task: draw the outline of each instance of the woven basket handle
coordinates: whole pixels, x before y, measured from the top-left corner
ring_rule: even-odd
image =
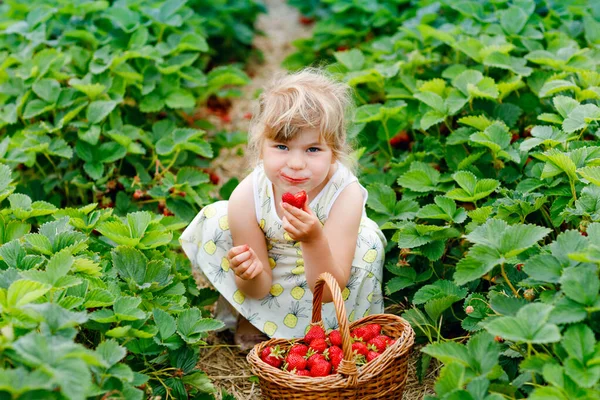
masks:
[[[331,292],[341,335],[342,341],[343,359],[338,368],[338,373],[349,377],[352,383],[356,382],[358,371],[353,359],[352,345],[345,305],[340,288],[335,278],[329,272],[324,272],[317,279],[313,296],[312,324],[319,324],[322,319],[322,301],[324,284],[326,283]]]

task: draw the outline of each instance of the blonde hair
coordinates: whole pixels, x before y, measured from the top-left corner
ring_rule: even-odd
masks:
[[[318,128],[322,140],[332,148],[334,159],[338,160],[354,172],[356,168],[356,162],[350,155],[352,147],[347,140],[347,130],[346,121],[350,119],[353,108],[353,101],[350,87],[346,84],[335,80],[324,71],[316,68],[306,68],[300,71],[276,76],[267,86],[259,98],[249,129],[248,154],[250,163],[254,166],[260,161],[261,151],[265,139],[286,142],[296,137],[303,128]]]

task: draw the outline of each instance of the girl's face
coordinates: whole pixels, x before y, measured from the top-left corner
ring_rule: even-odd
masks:
[[[296,193],[305,189],[311,201],[318,194],[333,174],[335,161],[331,147],[321,140],[318,128],[308,128],[303,130],[293,139],[287,142],[279,142],[268,139],[264,141],[261,154],[266,175],[273,184],[277,197],[286,192]]]

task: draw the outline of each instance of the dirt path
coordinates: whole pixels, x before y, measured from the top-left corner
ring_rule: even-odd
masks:
[[[264,0],[268,13],[260,16],[258,20],[258,29],[263,32],[265,36],[257,36],[254,41],[254,46],[264,53],[264,60],[261,64],[253,63],[248,66],[247,71],[252,78],[251,82],[243,88],[243,97],[233,100],[230,112],[231,122],[226,124],[219,120],[217,124],[229,131],[237,131],[246,133],[249,125],[249,117],[257,94],[276,73],[284,71],[281,65],[284,59],[295,51],[292,42],[297,39],[311,36],[312,26],[302,25],[299,21],[300,13],[294,8],[286,4],[285,0]],[[211,165],[224,182],[233,177],[242,178],[246,175],[248,166],[244,157],[239,155],[243,150],[243,146],[230,149],[224,149]]]
[[[243,94],[240,98],[233,100],[229,114],[231,121],[226,123],[216,117],[208,119],[220,130],[247,132],[249,121],[248,117],[257,93],[275,74],[284,70],[281,66],[282,61],[295,50],[291,42],[297,39],[311,36],[312,27],[303,25],[299,21],[300,14],[296,9],[286,4],[284,0],[264,0],[269,13],[261,16],[258,21],[258,29],[264,32],[265,36],[255,37],[254,45],[264,53],[264,62],[249,65],[247,70],[253,81],[243,89]],[[260,389],[257,383],[253,383],[250,379],[252,375],[245,357],[232,342],[230,335],[222,333],[207,338],[209,345],[200,349],[199,367],[208,374],[218,391],[215,395],[216,399],[222,399],[221,390],[225,390],[239,400],[261,400]],[[234,177],[241,179],[249,173],[247,161],[244,156],[244,145],[231,149],[223,149],[213,162],[211,166],[220,177],[223,183]],[[404,400],[423,399],[425,393],[433,394],[432,387],[437,371],[431,371],[423,385],[415,379],[416,350],[409,366],[409,378],[405,388]]]

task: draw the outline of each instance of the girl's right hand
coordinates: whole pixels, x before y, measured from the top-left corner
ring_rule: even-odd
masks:
[[[263,267],[262,263],[254,251],[247,244],[232,247],[227,254],[227,259],[229,260],[230,266],[236,275],[240,278],[246,280],[250,280],[256,277],[263,271]]]

